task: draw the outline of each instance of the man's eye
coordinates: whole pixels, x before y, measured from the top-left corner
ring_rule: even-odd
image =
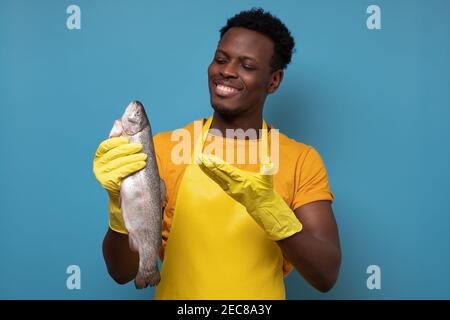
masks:
[[[251,71],[257,69],[253,66],[244,64],[244,66],[243,64],[244,69]]]
[[[223,64],[227,61],[225,59],[217,58],[215,59],[216,63],[221,64]]]

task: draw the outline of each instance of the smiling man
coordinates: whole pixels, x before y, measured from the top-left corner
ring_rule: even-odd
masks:
[[[174,163],[172,150],[177,143],[172,132],[160,133],[154,137],[159,172],[166,185],[167,195],[164,203],[161,259],[162,259],[161,281],[156,288],[155,299],[285,299],[284,277],[294,268],[314,287],[321,292],[329,291],[337,280],[341,258],[338,232],[332,210],[333,195],[330,191],[326,169],[318,152],[312,147],[279,134],[275,143],[264,135],[272,136],[278,131],[263,120],[263,108],[267,96],[275,92],[282,82],[285,69],[290,62],[295,42],[285,25],[277,18],[261,9],[252,9],[233,16],[220,31],[220,39],[213,59],[208,69],[208,81],[213,115],[208,119],[198,120],[203,134],[195,135],[195,122],[183,128],[193,136],[189,163]],[[126,283],[136,276],[139,257],[129,249],[127,233],[119,210],[110,210],[110,225],[103,243],[104,256],[110,275],[119,283]],[[142,168],[132,163],[143,162],[135,147],[131,147],[123,154],[122,165],[113,175],[124,177]],[[246,155],[254,153],[255,142],[267,157],[259,157],[257,163],[251,163],[247,157],[242,161],[233,161],[237,153],[243,150]],[[212,142],[222,147],[224,157],[219,157],[217,152],[206,152]],[[259,136],[241,138],[235,134],[236,130],[258,132]],[[275,151],[280,155],[276,173],[270,155]],[[106,140],[102,147],[109,145],[111,150],[119,146]],[[108,185],[108,180],[96,175],[103,186]],[[124,150],[128,148],[126,144],[120,146]]]

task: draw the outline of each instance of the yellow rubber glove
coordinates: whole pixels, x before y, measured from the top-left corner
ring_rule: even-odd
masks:
[[[247,211],[258,224],[264,229],[271,240],[277,241],[288,237],[302,230],[302,225],[293,212],[281,197],[274,189],[273,184],[273,175],[269,173],[273,168],[273,164],[263,164],[259,174],[238,169],[219,158],[213,155],[200,154],[197,162],[202,170],[222,188],[226,193],[246,207]]]
[[[144,168],[146,163],[147,155],[143,153],[136,153],[142,150],[143,146],[138,143],[129,143],[128,139],[123,137],[114,137],[101,142],[96,152],[93,164],[94,175],[108,193],[109,197],[109,225],[112,230],[123,234],[127,234],[120,207],[119,199],[120,193],[120,186],[123,179],[127,176]]]

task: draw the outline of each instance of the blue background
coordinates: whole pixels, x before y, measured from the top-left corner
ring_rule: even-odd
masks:
[[[172,130],[211,113],[206,70],[217,44],[220,27],[236,12],[260,5],[280,17],[292,31],[298,47],[280,90],[267,100],[265,118],[292,138],[314,146],[324,158],[335,197],[334,210],[340,230],[343,258],[340,277],[332,291],[322,294],[314,290],[294,271],[286,280],[288,299],[437,299],[450,298],[450,205],[447,199],[450,188],[449,154],[450,121],[450,1],[440,1],[169,1],[35,1],[1,0],[0,5],[0,120],[1,147],[0,170],[0,298],[43,299],[83,299],[152,298],[154,289],[136,291],[132,283],[121,287],[108,276],[100,247],[107,227],[107,196],[92,174],[92,159],[98,143],[106,138],[113,123],[130,100],[137,98],[146,104],[154,132]],[[381,6],[382,30],[368,30],[366,9],[371,3]],[[381,267],[381,290],[368,290],[366,268],[373,263]],[[71,3],[81,7],[81,30],[68,30],[66,9]],[[81,267],[81,290],[68,290],[66,268],[73,264]]]

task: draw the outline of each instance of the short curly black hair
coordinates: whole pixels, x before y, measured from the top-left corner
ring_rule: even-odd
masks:
[[[274,52],[270,64],[273,71],[280,69],[285,69],[290,62],[295,45],[295,41],[290,32],[282,21],[270,13],[265,11],[261,8],[253,8],[249,10],[243,11],[228,19],[226,25],[220,29],[220,40],[228,30],[233,27],[240,27],[256,31],[269,37],[274,42]]]

